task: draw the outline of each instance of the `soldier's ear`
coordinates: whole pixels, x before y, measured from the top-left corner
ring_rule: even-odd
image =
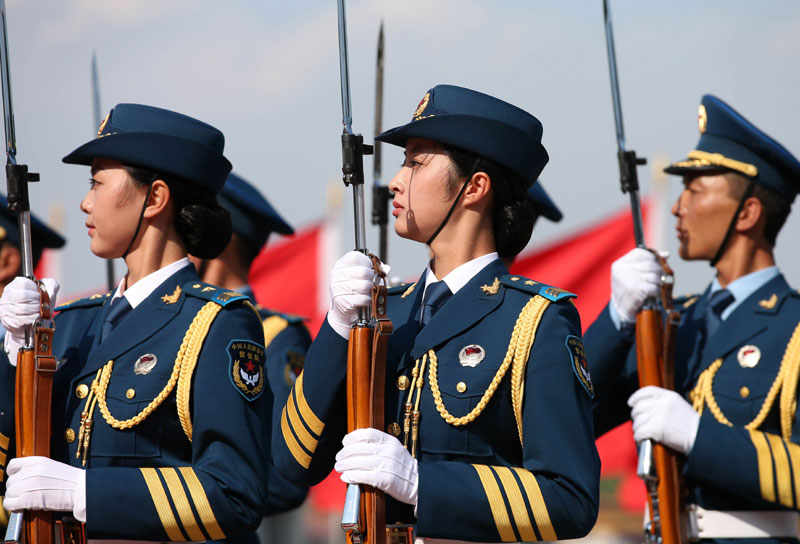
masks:
[[[152,218],[164,212],[172,201],[170,189],[166,182],[160,179],[157,179],[152,183],[148,203],[144,213],[144,218]]]
[[[465,205],[474,205],[480,202],[489,202],[489,195],[492,184],[491,178],[486,172],[478,171],[472,177],[464,192],[463,199]]]
[[[763,232],[763,225],[766,218],[763,203],[757,198],[752,196],[747,198],[741,209],[737,220],[736,227],[738,231],[743,233],[748,232],[752,232],[754,228],[759,228]]]

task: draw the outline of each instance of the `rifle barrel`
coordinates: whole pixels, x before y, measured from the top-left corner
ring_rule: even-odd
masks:
[[[605,31],[611,88],[615,119],[615,123],[618,147],[618,151],[625,151],[625,138],[620,95],[615,50],[610,10],[608,0],[603,0],[604,12]]]
[[[345,133],[349,134],[353,134],[352,127],[352,113],[350,97],[349,66],[349,60],[347,40],[346,17],[346,13],[345,0],[337,0],[338,14],[340,74],[341,94],[343,117],[343,125]]]

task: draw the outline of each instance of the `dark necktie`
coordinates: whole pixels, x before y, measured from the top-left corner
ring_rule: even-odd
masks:
[[[445,302],[452,296],[452,292],[444,281],[438,281],[430,284],[425,291],[422,315],[420,326],[424,327]]]
[[[722,321],[721,314],[735,299],[732,293],[726,289],[722,289],[712,293],[704,316],[705,320],[706,338],[712,337],[719,327]]]
[[[101,342],[105,340],[110,335],[113,330],[124,318],[132,309],[125,296],[112,300],[109,310],[103,322],[101,337]]]

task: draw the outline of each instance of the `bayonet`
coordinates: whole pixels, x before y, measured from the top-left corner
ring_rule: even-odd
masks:
[[[93,51],[92,58],[91,74],[92,82],[92,89],[94,124],[95,127],[99,127],[102,120],[102,113],[100,97],[99,82],[96,54]],[[106,273],[107,287],[108,291],[112,291],[115,287],[114,259],[106,259]]]
[[[379,225],[379,257],[384,262],[388,262],[388,215],[389,208],[388,204],[392,197],[392,193],[387,186],[381,184],[382,167],[381,142],[376,140],[374,144],[373,171],[372,220],[373,225]],[[381,21],[378,40],[376,70],[375,107],[375,120],[374,133],[376,137],[382,133],[383,91],[384,59],[384,38],[383,21]]]

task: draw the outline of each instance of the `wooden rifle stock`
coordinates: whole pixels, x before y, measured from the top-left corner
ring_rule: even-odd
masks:
[[[52,383],[57,364],[52,352],[54,328],[52,324],[49,294],[41,283],[37,282],[40,294],[40,316],[33,329],[34,339],[33,349],[20,349],[17,358],[15,420],[16,428],[16,457],[37,456],[50,457]],[[24,544],[54,544],[54,526],[52,513],[47,511],[29,510],[24,512],[21,539]]]
[[[382,283],[372,286],[372,314],[374,318],[367,323],[358,325],[351,329],[348,350],[347,385],[347,404],[348,432],[363,428],[374,428],[384,431],[385,370],[388,339],[392,332],[392,324],[386,315],[387,287]],[[347,532],[348,543],[377,544],[384,544],[386,539],[385,495],[381,490],[363,485],[361,495],[358,530]],[[376,256],[370,255],[376,275],[382,280],[386,277],[380,266],[380,262]]]
[[[663,258],[659,257],[659,261],[664,269],[666,281],[663,282],[662,293],[663,309],[667,318],[667,324],[665,329],[662,317],[662,309],[652,305],[638,312],[636,318],[636,342],[639,382],[640,387],[653,386],[674,390],[674,362],[673,358],[675,334],[679,320],[679,313],[672,308],[672,271]],[[650,475],[641,474],[648,489],[648,502],[649,524],[646,528],[646,542],[659,542],[663,544],[680,544],[685,541],[681,517],[683,502],[683,493],[680,470],[676,452],[659,443],[652,443],[652,467],[655,473]]]

